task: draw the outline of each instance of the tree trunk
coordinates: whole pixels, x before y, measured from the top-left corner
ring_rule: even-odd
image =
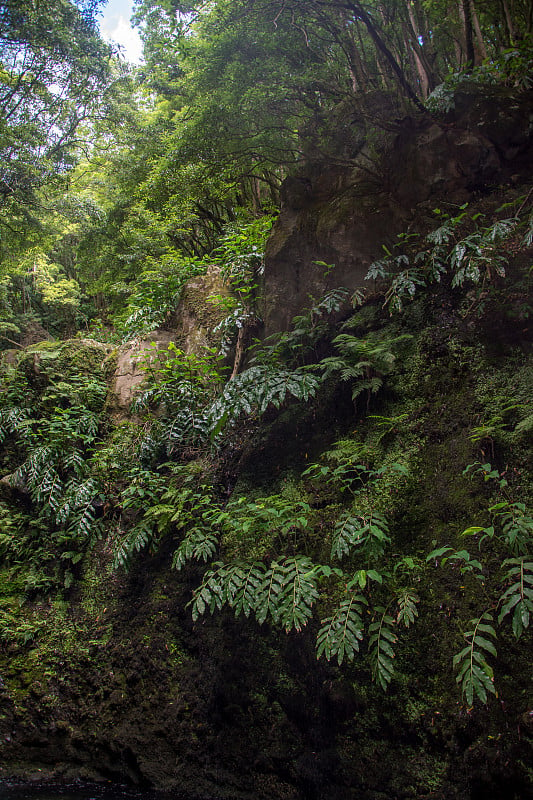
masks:
[[[466,71],[471,71],[475,64],[475,55],[473,29],[472,14],[472,9],[470,4],[470,0],[460,0],[459,9],[463,25],[463,30],[465,49],[466,64],[465,65]]]
[[[509,36],[509,44],[512,45],[514,44],[516,39],[516,35],[511,13],[508,5],[506,0],[501,0],[501,3],[504,15]]]
[[[475,31],[477,44],[477,49],[479,53],[482,61],[483,60],[487,59],[488,55],[483,37],[479,20],[475,6],[474,1],[475,0],[471,0],[471,5],[473,26]]]
[[[248,334],[250,327],[249,323],[243,322],[242,326],[238,330],[234,361],[232,371],[230,378],[231,379],[235,378],[240,371],[246,350]]]
[[[399,83],[415,106],[424,113],[428,113],[406,78],[404,72],[379,34],[371,19],[363,8],[357,4],[348,3],[346,7],[351,10],[355,17],[359,19],[365,26],[379,53],[381,54],[392,69]]]

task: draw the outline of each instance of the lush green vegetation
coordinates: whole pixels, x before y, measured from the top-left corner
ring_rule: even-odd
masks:
[[[258,339],[265,246],[278,213],[283,179],[319,162],[351,169],[364,147],[370,174],[383,176],[384,137],[408,113],[439,120],[452,110],[460,87],[483,93],[489,86],[516,98],[531,88],[532,4],[524,2],[349,2],[342,0],[219,0],[209,4],[137,1],[135,14],[144,39],[146,64],[132,71],[98,37],[94,8],[57,0],[45,3],[6,2],[0,10],[0,346],[2,350],[0,409],[0,551],[4,589],[0,602],[0,637],[6,658],[39,650],[58,661],[57,626],[68,626],[53,604],[79,604],[94,648],[109,640],[111,622],[98,629],[109,601],[102,582],[124,582],[141,564],[179,574],[190,624],[234,618],[279,644],[288,634],[309,637],[317,660],[379,690],[415,691],[467,714],[493,708],[510,685],[500,654],[525,659],[533,609],[532,374],[528,340],[533,232],[531,190],[524,176],[457,205],[443,200],[387,245],[356,292],[339,287],[309,301],[286,330]],[[217,313],[198,347],[176,340],[143,349],[142,376],[130,408],[118,408],[111,386],[118,356],[159,330],[172,331],[177,310],[190,285],[216,274],[217,289],[195,301]],[[516,678],[517,707],[525,708],[526,686]],[[167,639],[176,663],[184,660],[174,639]],[[313,268],[329,273],[333,266],[318,261]],[[48,634],[43,606],[55,621]]]
[[[228,237],[278,209],[280,181],[300,163],[319,159],[351,163],[366,142],[379,141],[380,127],[388,128],[390,116],[423,104],[432,90],[439,86],[425,107],[433,112],[453,106],[453,88],[466,78],[520,88],[529,86],[531,21],[527,3],[484,3],[482,8],[464,0],[448,9],[437,2],[367,4],[338,2],[218,2],[206,9],[200,4],[138,4],[136,12],[145,43],[146,65],[131,75],[99,40],[91,13],[59,1],[34,13],[17,3],[6,3],[0,20],[2,48],[2,157],[1,232],[2,318],[4,344],[26,342],[33,327],[42,325],[55,336],[72,335],[78,328],[105,330],[114,325],[122,336],[163,319],[185,280],[199,269],[198,260],[220,248]]]

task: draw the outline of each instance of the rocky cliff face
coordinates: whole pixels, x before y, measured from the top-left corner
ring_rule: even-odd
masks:
[[[436,117],[418,115],[398,120],[377,135],[375,144],[365,144],[347,165],[342,166],[316,162],[303,168],[299,176],[287,178],[282,189],[282,209],[267,246],[262,312],[265,336],[287,327],[292,317],[309,305],[309,297],[317,298],[330,289],[341,286],[354,290],[365,285],[365,276],[372,261],[383,256],[383,245],[391,248],[398,234],[408,229],[423,231],[435,224],[434,205],[443,203],[450,210],[508,184],[516,174],[527,172],[533,161],[533,98],[528,94],[513,95],[510,91],[490,89],[480,93],[479,88],[466,85],[450,101],[452,108]]]

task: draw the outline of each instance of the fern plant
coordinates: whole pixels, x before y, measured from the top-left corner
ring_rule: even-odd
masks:
[[[158,544],[158,530],[156,525],[154,525],[152,520],[143,518],[126,532],[119,527],[118,532],[122,538],[115,544],[112,565],[113,570],[117,570],[121,568],[129,569],[133,556],[145,548],[154,547]]]
[[[29,425],[33,422],[30,417],[30,409],[22,407],[9,407],[11,408],[0,409],[0,444],[2,444],[7,437],[14,434],[18,434],[22,441],[26,439]]]
[[[453,657],[453,665],[457,673],[456,680],[469,706],[473,705],[474,697],[478,697],[483,703],[487,703],[487,693],[495,694],[493,670],[487,660],[488,656],[496,657],[496,649],[492,640],[496,638],[496,633],[492,624],[493,620],[492,613],[484,612],[479,618],[470,620],[471,629],[464,632],[463,636],[467,643],[465,647]]]
[[[499,598],[500,612],[498,616],[499,625],[506,617],[512,614],[512,629],[516,639],[520,638],[524,630],[529,627],[530,617],[533,612],[533,562],[527,561],[523,557],[504,560],[503,566],[509,567],[504,579],[509,586]]]
[[[398,601],[398,609],[396,619],[397,624],[402,624],[407,628],[414,624],[418,615],[418,610],[417,605],[420,601],[419,596],[411,589],[405,589],[399,593],[397,603]]]
[[[439,547],[429,554],[428,559],[459,568],[461,575],[472,573],[483,586],[483,593],[493,597],[493,607],[499,607],[498,626],[510,617],[514,635],[518,640],[528,627],[533,606],[533,563],[530,555],[533,542],[533,519],[522,502],[503,499],[488,508],[492,524],[487,526],[469,526],[460,536],[476,538],[480,549],[489,546],[492,553],[501,557],[502,552],[513,556],[502,560],[499,571],[492,566],[488,570],[479,559],[472,557],[467,549],[456,551],[450,546]],[[486,703],[489,694],[495,694],[493,670],[488,661],[488,656],[496,656],[495,640],[496,634],[492,614],[486,610],[479,618],[470,621],[471,628],[464,635],[468,644],[453,658],[453,663],[458,672],[457,680],[467,701],[470,706],[475,697]],[[508,494],[508,480],[489,463],[475,462],[467,466],[463,474],[482,477],[484,481],[493,483],[499,495]],[[501,592],[502,582],[506,588]]]
[[[340,287],[329,291],[312,306],[293,318],[290,330],[274,334],[269,337],[262,343],[256,346],[252,361],[254,365],[264,365],[277,366],[281,364],[291,367],[302,366],[315,351],[317,344],[327,335],[331,325],[329,318],[348,302],[350,294],[348,289]],[[356,305],[360,303],[361,298],[358,294],[355,298]]]
[[[69,534],[75,539],[80,540],[93,541],[102,534],[102,521],[96,519],[96,503],[104,498],[101,486],[93,477],[85,479],[72,478],[67,484],[59,507],[56,514],[56,521],[60,524],[64,525],[68,523]]]
[[[308,503],[302,500],[294,500],[279,494],[265,497],[260,497],[250,501],[244,496],[233,498],[226,505],[224,514],[219,516],[217,522],[222,531],[225,550],[234,556],[261,557],[271,550],[277,541],[276,549],[287,551],[290,547],[297,549],[299,536],[308,526],[311,509]]]
[[[372,511],[365,515],[348,513],[336,523],[333,536],[331,550],[331,557],[339,560],[355,551],[362,551],[366,557],[372,560],[380,558],[390,540],[388,521],[383,514],[377,511]]]
[[[355,495],[371,480],[374,474],[370,468],[370,464],[373,458],[373,454],[370,448],[352,440],[341,439],[337,441],[332,449],[324,452],[321,457],[325,462],[311,464],[301,475],[312,482],[321,485],[325,482],[333,488],[338,488],[340,492]]]
[[[533,518],[524,503],[505,498],[489,507],[492,525],[486,527],[472,526],[463,532],[462,536],[476,536],[483,533],[480,539],[480,546],[486,541],[493,539],[497,540],[513,555],[526,555],[531,552],[533,544]],[[497,487],[498,493],[502,496],[508,495],[508,480],[488,463],[475,462],[467,466],[463,473],[473,476],[481,475],[485,482],[493,481]]]
[[[221,562],[216,563],[205,573],[202,583],[194,592],[192,603],[192,615],[194,620],[207,611],[219,610],[225,605],[233,609],[236,614],[244,613],[248,616],[253,613],[260,624],[269,619],[275,624],[279,624],[288,632],[294,629],[298,631],[306,625],[312,614],[312,608],[318,596],[317,582],[321,569],[304,556],[286,558],[284,562],[273,561],[268,568],[261,562],[225,564]]]
[[[340,334],[332,341],[340,355],[324,358],[319,365],[323,372],[323,379],[327,380],[331,375],[338,374],[340,381],[352,382],[352,398],[354,402],[363,392],[367,392],[367,405],[372,394],[376,393],[382,388],[384,377],[392,372],[396,359],[395,349],[403,342],[411,338],[408,334],[384,340],[376,336],[368,335],[364,340],[348,334]]]
[[[388,612],[388,608],[376,606],[374,618],[369,627],[369,651],[372,668],[373,679],[385,690],[390,682],[394,671],[393,660],[395,656],[394,647],[398,640],[395,630],[395,621]]]
[[[218,543],[218,535],[215,531],[201,527],[194,527],[188,531],[185,537],[175,552],[173,557],[172,564],[173,568],[179,570],[183,568],[188,561],[192,560],[208,562],[215,555]]]
[[[322,620],[320,629],[317,636],[316,645],[317,658],[324,656],[328,661],[332,658],[336,658],[339,667],[345,659],[352,661],[359,650],[360,643],[363,638],[363,615],[369,603],[362,594],[353,591],[354,582],[349,582],[346,587],[346,596],[341,602],[332,615]]]
[[[319,379],[308,371],[303,369],[290,370],[278,368],[267,365],[249,367],[250,368],[231,379],[225,386],[219,398],[213,403],[208,412],[209,425],[211,440],[215,440],[226,426],[231,426],[242,414],[262,416],[269,406],[279,409],[290,398],[305,402],[316,395],[320,384]]]
[[[450,273],[452,287],[462,287],[468,284],[493,283],[496,279],[505,277],[507,259],[498,245],[510,237],[519,225],[525,223],[518,216],[497,220],[490,226],[480,226],[481,214],[472,215],[468,222],[476,224],[476,230],[459,239],[459,231],[468,219],[466,202],[460,207],[458,215],[450,216],[438,209],[434,209],[442,224],[425,236],[425,244],[430,246],[415,252],[410,236],[400,237],[395,246],[403,251],[396,256],[386,247],[387,257],[372,262],[365,280],[387,281],[388,285],[385,294],[383,307],[389,309],[391,313],[402,311],[406,302],[412,299],[420,290],[440,281],[444,274]]]

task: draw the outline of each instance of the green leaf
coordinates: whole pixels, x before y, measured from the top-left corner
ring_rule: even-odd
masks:
[[[335,656],[340,667],[345,658],[351,662],[359,649],[359,643],[363,636],[362,610],[367,604],[367,600],[360,594],[350,593],[341,603],[330,618],[323,619],[317,637],[317,659],[324,655],[328,661]]]
[[[369,627],[369,650],[372,667],[373,678],[385,691],[392,678],[394,669],[393,665],[394,651],[393,646],[397,641],[397,636],[394,629],[395,623],[394,619],[387,613],[387,609],[376,607],[376,615]]]
[[[489,612],[485,612],[477,619],[471,619],[472,629],[464,633],[467,644],[453,659],[453,665],[457,672],[456,680],[468,704],[472,706],[475,696],[483,703],[487,703],[487,692],[495,694],[495,689],[493,681],[493,670],[485,659],[484,651],[496,657],[496,649],[493,643],[487,636],[493,639],[497,636],[492,624],[493,617]],[[482,637],[481,632],[488,635]]]

